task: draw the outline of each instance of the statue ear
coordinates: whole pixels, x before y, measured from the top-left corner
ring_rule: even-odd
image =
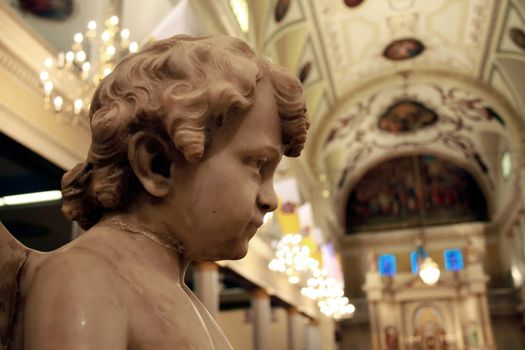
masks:
[[[147,192],[156,197],[163,197],[169,193],[172,181],[170,169],[173,161],[170,150],[170,146],[164,139],[153,133],[141,131],[132,136],[128,146],[128,158],[133,171]]]

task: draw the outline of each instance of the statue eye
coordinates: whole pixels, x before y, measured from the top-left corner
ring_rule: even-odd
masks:
[[[265,166],[268,162],[268,158],[264,157],[262,158],[257,158],[255,161],[255,165],[257,169],[257,170],[260,174],[264,169]]]

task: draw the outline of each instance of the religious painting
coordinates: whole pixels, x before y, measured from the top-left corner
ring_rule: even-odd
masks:
[[[424,350],[443,350],[447,349],[445,333],[445,326],[444,319],[439,309],[432,305],[423,305],[415,311],[413,323],[415,330],[414,338],[415,342],[413,349]]]
[[[344,0],[345,5],[349,7],[356,7],[360,5],[365,0]]]
[[[378,125],[380,129],[394,133],[413,131],[433,124],[437,122],[438,118],[437,114],[432,110],[428,108],[423,104],[419,102],[411,100],[402,100],[393,104],[380,116]]]
[[[389,350],[399,350],[399,336],[397,328],[393,326],[387,326],[384,331],[385,333],[385,337],[386,349]]]
[[[274,17],[276,22],[281,22],[284,18],[288,12],[290,5],[291,0],[278,0],[275,7]]]
[[[21,10],[41,18],[53,20],[64,20],[71,16],[73,12],[73,0],[17,0]]]
[[[416,155],[397,158],[384,162],[367,172],[357,183],[349,195],[346,208],[346,231],[349,235],[356,232],[384,230],[463,222],[488,220],[486,200],[476,181],[468,172],[453,163],[428,155]]]
[[[420,41],[416,39],[412,38],[404,38],[392,42],[384,49],[383,56],[388,59],[393,60],[404,60],[408,59],[413,58],[421,54],[425,49],[424,44]]]
[[[515,45],[524,50],[525,50],[525,33],[522,29],[516,28],[512,28],[509,30],[509,34],[511,39]]]
[[[304,83],[308,77],[311,71],[312,67],[312,63],[310,62],[306,62],[302,67],[300,70],[298,77],[302,84],[303,83]]]
[[[483,342],[483,337],[482,339],[483,334],[480,323],[476,321],[470,321],[464,329],[465,346],[466,344],[470,349],[470,347],[475,348],[480,346]]]

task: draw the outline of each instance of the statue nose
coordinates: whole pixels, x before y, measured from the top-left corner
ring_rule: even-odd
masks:
[[[272,182],[267,186],[262,187],[257,198],[257,204],[260,210],[265,213],[270,212],[276,210],[278,204],[278,200]]]

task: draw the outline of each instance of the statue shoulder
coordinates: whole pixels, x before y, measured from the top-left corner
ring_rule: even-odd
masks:
[[[22,292],[25,301],[23,310],[24,326],[24,342],[27,349],[45,349],[41,346],[46,343],[47,349],[100,348],[125,349],[127,341],[128,316],[120,283],[108,261],[100,257],[94,249],[89,249],[74,242],[67,247],[45,255],[28,259]],[[94,339],[93,334],[98,334]]]
[[[24,275],[23,287],[30,293],[35,289],[44,289],[49,292],[55,289],[66,290],[70,290],[76,293],[84,293],[83,290],[86,289],[90,291],[97,290],[94,286],[98,286],[107,289],[114,285],[114,273],[110,262],[103,255],[96,251],[96,247],[91,248],[87,246],[78,245],[73,242],[64,248],[48,253],[36,256],[30,256],[26,264]]]
[[[30,252],[30,250],[17,241],[4,226],[0,223],[0,318],[0,349],[4,348],[12,336],[13,330],[12,321],[16,318],[19,295],[18,293],[20,276],[24,265]]]

